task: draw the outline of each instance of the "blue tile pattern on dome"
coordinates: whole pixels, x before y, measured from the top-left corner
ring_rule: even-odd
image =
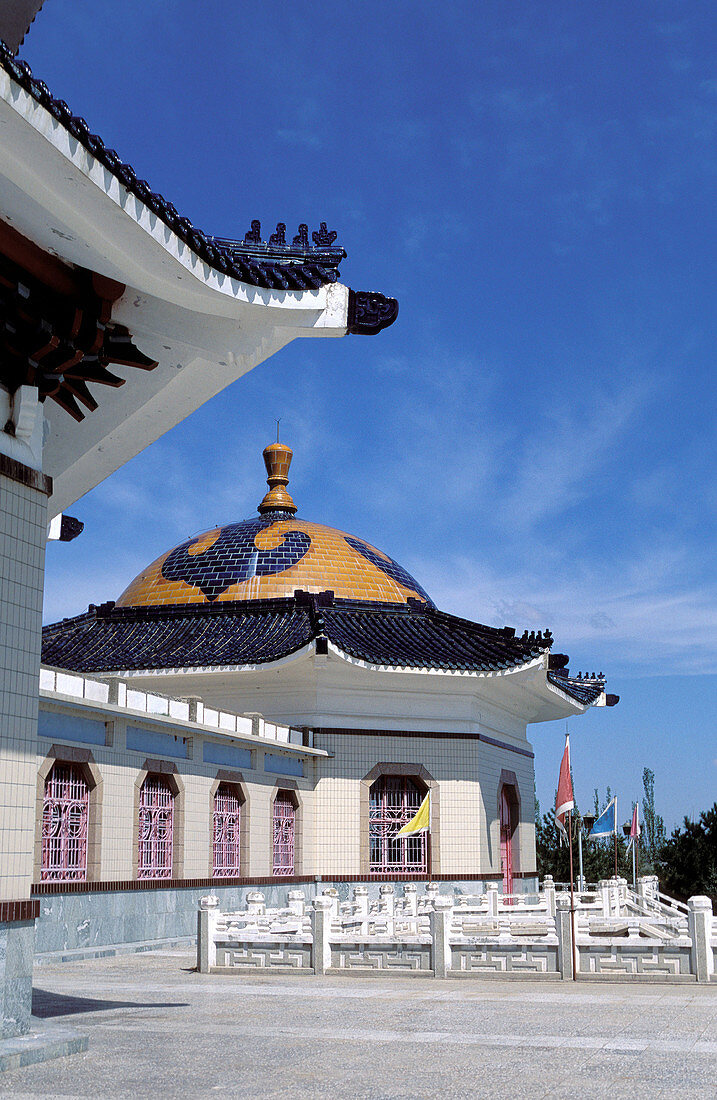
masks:
[[[434,606],[433,602],[425,591],[405,569],[392,559],[381,557],[367,544],[358,539],[351,536],[345,536],[346,543],[384,573],[405,588],[415,591],[430,606]]]
[[[268,549],[257,549],[255,538],[259,531],[274,524],[279,518],[292,519],[291,514],[274,513],[263,517],[223,526],[219,537],[209,548],[200,553],[191,554],[190,549],[200,541],[202,536],[192,538],[173,550],[162,565],[162,576],[167,580],[180,580],[201,590],[209,602],[213,602],[233,584],[255,577],[272,575],[283,572],[299,562],[311,547],[311,538],[308,533],[294,530],[287,532],[279,547]]]

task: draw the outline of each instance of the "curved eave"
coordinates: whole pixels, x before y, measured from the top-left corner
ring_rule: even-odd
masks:
[[[262,265],[248,259],[239,270],[231,272],[229,258],[166,201],[155,193],[113,154],[112,168],[103,162],[111,151],[76,117],[18,64],[0,56],[0,149],[7,153],[0,162],[8,184],[3,190],[3,208],[13,226],[37,244],[68,261],[168,299],[191,309],[201,309],[208,299],[200,293],[203,288],[241,303],[293,310],[325,308],[326,288],[335,282],[335,273],[323,270],[308,257],[305,265],[284,265],[274,258],[264,263],[266,278],[262,281]],[[340,327],[345,331],[348,299]],[[41,100],[28,89],[43,89]],[[45,220],[40,216],[43,209],[53,217]],[[88,226],[97,236],[92,240],[87,233]],[[301,278],[305,267],[314,271]]]
[[[493,679],[517,674],[536,667],[540,667],[543,662],[543,657],[537,657],[523,663],[484,670],[413,665],[405,664],[396,665],[372,663],[347,653],[330,641],[328,647],[329,653],[338,657],[355,667],[362,668],[373,672],[455,677],[479,679]]]
[[[124,678],[160,677],[182,675],[227,674],[242,674],[283,669],[300,658],[314,656],[321,660],[323,655],[316,655],[316,640],[312,640],[280,658],[263,662],[240,664],[222,664],[198,666],[185,666],[124,670],[105,670],[91,675],[110,675]],[[469,670],[457,668],[443,668],[403,665],[376,664],[352,656],[329,641],[327,653],[340,659],[353,667],[376,673],[421,675],[468,679],[493,679],[509,676],[540,667],[543,662],[543,657],[535,658],[523,664],[486,670]]]
[[[561,700],[573,709],[574,713],[579,714],[585,713],[592,706],[596,704],[592,702],[584,702],[577,699],[566,691],[556,686],[546,677],[545,682],[545,688],[546,692]],[[563,716],[559,714],[557,717]]]
[[[55,480],[49,510],[52,518],[209,399],[298,336],[344,336],[348,330],[350,291],[345,285],[330,281],[307,290],[273,289],[244,282],[215,268],[115,175],[8,71],[6,57],[0,65],[0,216],[18,232],[49,255],[115,280],[127,288],[113,306],[112,321],[126,325],[140,350],[159,365],[149,374],[120,367],[114,372],[127,383],[115,391],[102,387],[100,407],[75,425],[61,409],[46,402],[45,415],[49,430],[44,449],[43,470]]]
[[[4,216],[14,227],[54,255],[190,309],[202,309],[215,298],[214,308],[230,316],[232,302],[309,314],[325,311],[331,283],[307,290],[270,288],[249,284],[215,269],[130,190],[0,65],[0,91],[2,171],[7,180],[3,193]],[[345,333],[348,304],[347,287],[342,287],[343,293],[333,297],[343,300],[342,317],[326,318]]]

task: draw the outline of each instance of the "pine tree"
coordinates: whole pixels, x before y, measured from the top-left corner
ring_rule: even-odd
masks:
[[[654,873],[658,863],[661,850],[666,841],[666,833],[663,818],[656,812],[654,790],[654,772],[646,766],[643,771],[642,827],[640,839],[640,867],[641,873]]]

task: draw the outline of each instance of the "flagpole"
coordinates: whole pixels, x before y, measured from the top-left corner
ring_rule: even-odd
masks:
[[[577,981],[576,956],[575,915],[574,892],[573,855],[572,822],[572,811],[568,810],[567,814],[568,822],[569,862],[570,879],[571,917],[572,968],[573,970],[573,980]]]
[[[636,890],[636,843],[637,842],[633,841],[632,849],[632,858],[633,880],[633,890]]]
[[[618,864],[617,841],[617,823],[618,817],[617,800],[617,796],[615,796],[614,805],[614,875],[616,879],[618,876]]]

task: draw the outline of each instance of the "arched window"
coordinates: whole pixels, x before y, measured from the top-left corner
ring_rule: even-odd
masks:
[[[70,764],[54,763],[45,783],[43,806],[42,831],[41,879],[53,881],[74,881],[85,880],[87,876],[87,851],[90,790],[80,768]]]
[[[499,804],[500,822],[500,846],[501,868],[503,879],[503,894],[512,894],[514,885],[515,857],[513,840],[517,822],[517,801],[515,797],[514,788],[504,784],[500,790]]]
[[[413,780],[404,776],[385,775],[378,778],[370,788],[369,817],[370,871],[384,873],[427,873],[426,833],[420,833],[410,837],[397,838],[396,834],[416,813],[424,797],[424,793]]]
[[[273,875],[278,876],[292,876],[294,872],[296,810],[292,796],[288,791],[278,790],[273,806]]]
[[[214,797],[213,824],[213,877],[237,877],[240,872],[240,847],[241,803],[234,789],[223,782],[218,788]]]
[[[174,799],[169,785],[160,775],[148,775],[140,789],[139,807],[138,879],[172,878]]]

